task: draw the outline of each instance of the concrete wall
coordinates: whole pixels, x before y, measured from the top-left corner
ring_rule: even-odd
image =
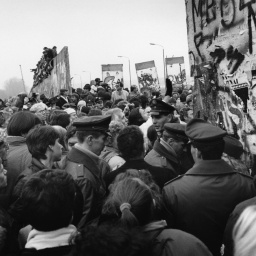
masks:
[[[40,84],[37,86],[32,88],[30,92],[37,92],[41,94],[45,94],[48,98],[55,96],[59,94],[60,89],[66,88],[67,89],[71,92],[70,70],[69,63],[68,47],[64,47],[54,59],[54,67],[52,71],[51,70],[51,75],[47,78]]]
[[[194,96],[194,115],[206,119],[228,131],[228,133],[233,134],[243,142],[246,151],[256,154],[256,45],[256,36],[255,32],[256,20],[256,5],[253,0],[185,0],[187,16],[187,28],[191,75],[195,77]]]

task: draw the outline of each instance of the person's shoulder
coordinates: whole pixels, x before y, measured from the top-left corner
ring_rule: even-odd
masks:
[[[207,256],[208,255],[210,256],[211,254],[206,246],[197,238],[191,234],[185,232],[180,230],[174,229],[164,229],[161,233],[158,238],[162,240],[167,238],[169,242],[172,246],[172,250],[177,253],[181,255],[185,254],[187,255],[188,254],[184,252],[189,252],[190,255],[203,255]]]
[[[125,90],[122,91],[124,92],[126,96],[129,96],[129,92],[128,92]]]
[[[253,177],[251,177],[251,176],[241,172],[237,172],[238,175],[246,179],[247,179],[247,180],[252,182],[253,181]]]
[[[171,180],[165,183],[164,187],[167,187],[175,184],[180,181],[181,181],[181,179],[185,176],[183,175],[178,175],[178,176]]]
[[[121,157],[117,155],[114,156],[110,159],[108,163],[112,171],[113,171],[121,167],[125,162],[125,160]]]

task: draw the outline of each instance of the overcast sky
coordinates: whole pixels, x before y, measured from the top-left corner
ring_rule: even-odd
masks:
[[[129,57],[131,61],[132,82],[137,84],[135,69],[135,63],[154,60],[157,68],[159,77],[163,77],[163,69],[162,48],[157,46],[149,46],[150,42],[164,46],[165,53],[168,57],[184,55],[188,74],[189,71],[185,5],[185,0],[54,0],[0,0],[0,26],[1,36],[0,45],[2,50],[0,62],[0,88],[2,88],[5,81],[13,77],[21,78],[19,64],[22,67],[25,83],[28,88],[32,87],[33,79],[29,68],[34,68],[41,56],[44,46],[49,47],[57,46],[59,52],[64,46],[68,46],[70,62],[70,72],[75,84],[80,83],[80,75],[83,84],[89,82],[89,71],[92,78],[101,77],[101,64],[124,64],[124,76],[125,84],[129,84],[128,59],[116,57],[120,55]]]

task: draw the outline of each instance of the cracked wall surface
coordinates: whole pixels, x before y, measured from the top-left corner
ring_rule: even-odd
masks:
[[[239,139],[243,144],[246,151],[256,155],[256,35],[255,31],[256,25],[256,4],[254,0],[185,0],[187,17],[187,28],[191,76],[195,77],[194,93],[194,116],[206,119],[226,130],[226,131]]]
[[[71,88],[70,71],[69,62],[68,47],[64,47],[59,53],[53,60],[54,61],[53,70],[51,71],[51,75],[47,78],[41,83],[35,87],[31,88],[31,92],[37,92],[40,94],[45,94],[46,97],[49,98],[59,95],[60,89],[64,88],[69,90],[71,93]]]

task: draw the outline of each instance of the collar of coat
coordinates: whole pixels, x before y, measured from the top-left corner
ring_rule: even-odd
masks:
[[[91,154],[86,154],[85,150],[81,151],[80,148],[74,147],[72,147],[71,152],[70,150],[67,156],[67,160],[80,164],[82,164],[91,172],[98,177],[100,176],[100,170],[98,166],[99,157],[93,157],[93,155]]]
[[[154,144],[153,149],[160,155],[168,159],[168,160],[177,164],[179,164],[179,163],[178,159],[173,155],[175,154],[171,154],[171,149],[169,150],[167,150],[157,139]]]
[[[218,159],[220,160],[201,160],[195,163],[193,167],[189,170],[187,171],[185,175],[224,175],[229,174],[236,173],[229,164],[228,164],[222,159]]]

